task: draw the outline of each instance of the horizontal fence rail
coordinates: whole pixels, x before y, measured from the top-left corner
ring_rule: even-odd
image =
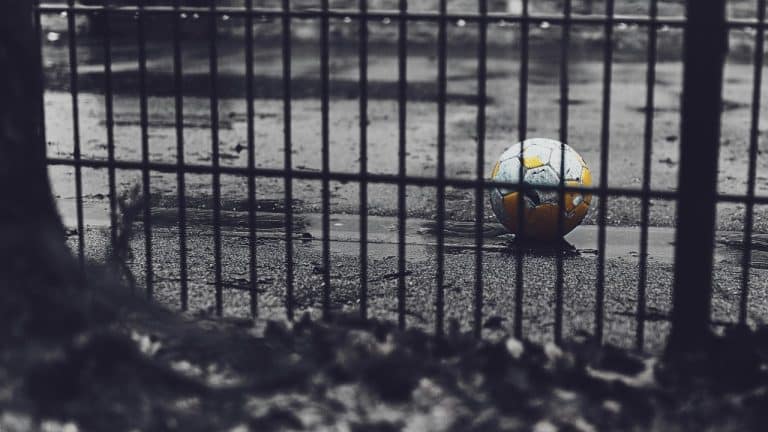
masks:
[[[211,166],[187,164],[180,170],[187,174],[211,174],[215,173],[231,175],[282,178],[288,175],[295,179],[306,180],[323,180],[323,172],[296,170],[287,171],[281,169],[261,168],[252,169],[241,167],[221,166],[215,169]],[[327,175],[329,180],[344,182],[360,182],[390,184],[403,183],[410,186],[438,186],[441,182],[434,177],[412,176],[399,177],[393,174],[379,174],[371,173],[365,174],[330,171]],[[566,185],[562,189],[566,192],[578,192],[599,196],[608,196],[645,197],[664,200],[675,200],[678,196],[677,191],[663,190],[644,191],[640,189],[615,187],[598,188]],[[538,185],[534,186],[523,183],[497,181],[486,179],[445,178],[443,182],[447,186],[467,189],[496,187],[525,190],[559,191],[560,186]],[[106,160],[92,159],[82,159],[78,161],[73,159],[48,157],[48,164],[54,166],[78,166],[90,168],[106,168],[111,167],[127,170],[142,170],[146,166],[140,161],[116,161],[112,163]],[[756,204],[768,204],[768,196],[757,196],[751,198],[747,195],[720,193],[716,196],[719,202],[744,203],[750,199]],[[150,162],[145,165],[154,172],[174,173],[178,171],[177,164],[154,162]]]
[[[290,0],[282,0],[281,8],[255,8],[253,0],[245,0],[242,7],[223,6],[191,7],[178,0],[161,7],[138,0],[134,4],[80,5],[71,0],[64,4],[39,4],[37,14],[67,14],[70,87],[75,155],[71,158],[48,157],[49,166],[72,167],[75,171],[79,258],[84,261],[83,168],[108,169],[109,205],[112,244],[117,241],[116,169],[141,172],[143,196],[150,196],[151,173],[175,174],[177,187],[181,310],[188,310],[189,302],[187,175],[211,175],[213,214],[215,313],[223,315],[222,216],[221,191],[223,175],[247,177],[249,311],[254,318],[259,312],[256,203],[256,178],[283,179],[285,207],[285,305],[287,317],[292,320],[297,309],[294,215],[294,180],[321,181],[322,240],[320,270],[323,285],[320,293],[323,316],[328,318],[332,308],[330,225],[331,214],[330,181],[359,184],[360,266],[359,310],[362,320],[369,317],[368,218],[369,184],[397,185],[397,284],[396,291],[398,326],[406,327],[406,234],[407,207],[406,186],[435,187],[436,215],[436,275],[434,295],[435,333],[445,334],[446,187],[473,190],[474,259],[472,317],[473,333],[480,337],[484,318],[483,233],[485,214],[485,190],[500,186],[523,193],[528,190],[557,192],[562,206],[566,192],[587,193],[599,198],[597,213],[598,233],[594,318],[596,339],[603,339],[606,266],[605,258],[608,197],[640,198],[640,230],[635,339],[635,346],[642,351],[646,335],[648,268],[648,249],[651,200],[679,201],[677,190],[655,190],[651,188],[651,160],[654,129],[654,109],[644,109],[641,188],[611,187],[608,181],[611,93],[614,60],[613,33],[615,25],[634,24],[647,27],[647,63],[644,98],[646,107],[654,107],[659,28],[686,28],[685,17],[659,16],[658,0],[649,0],[649,15],[614,15],[614,0],[607,0],[602,14],[581,15],[574,13],[571,0],[563,1],[563,14],[530,14],[529,0],[523,0],[521,14],[490,12],[486,1],[479,1],[477,10],[459,13],[449,12],[446,0],[440,0],[436,11],[410,11],[407,0],[399,0],[397,10],[371,10],[366,0],[360,0],[358,9],[331,8],[328,0],[322,0],[318,9],[293,9]],[[603,42],[599,135],[600,181],[596,187],[576,187],[564,184],[565,160],[559,167],[561,182],[556,186],[532,186],[522,182],[500,182],[487,179],[485,171],[489,26],[495,24],[519,24],[520,70],[517,133],[521,142],[527,135],[528,94],[530,26],[546,23],[561,26],[559,56],[551,61],[559,68],[559,141],[568,142],[570,78],[568,64],[572,27],[578,25],[602,26]],[[448,53],[448,22],[477,23],[476,154],[475,173],[469,178],[452,178],[446,174],[446,125]],[[408,24],[414,22],[436,22],[436,122],[436,175],[432,177],[411,175],[406,171],[408,82]],[[397,174],[369,173],[368,101],[369,23],[378,20],[397,21],[396,49],[397,69]],[[331,170],[330,76],[331,72],[330,19],[358,20],[357,49],[360,90],[358,97],[360,167],[356,173]],[[301,170],[293,164],[292,25],[293,20],[316,20],[319,27],[319,79],[321,170]],[[254,119],[254,25],[257,20],[272,20],[280,26],[283,147],[283,168],[263,168],[256,165],[258,159]],[[220,135],[218,45],[218,17],[244,18],[245,95],[247,119],[245,139],[248,163],[241,168],[219,164]],[[147,16],[173,16],[172,33],[173,102],[177,159],[175,163],[152,162],[149,156],[149,118],[147,87]],[[211,165],[192,164],[185,161],[184,99],[182,17],[192,14],[207,21]],[[124,161],[115,158],[114,115],[114,94],[111,20],[122,15],[137,18],[141,161]],[[75,15],[91,16],[103,23],[103,63],[107,158],[83,158],[80,146],[78,72]],[[755,29],[754,82],[750,120],[748,194],[715,193],[717,202],[746,204],[744,241],[748,246],[753,229],[755,205],[768,205],[768,196],[755,195],[765,28],[765,0],[756,0],[757,18],[728,19],[727,29]],[[518,250],[515,257],[516,284],[509,294],[514,297],[514,335],[523,336],[525,254]],[[556,343],[562,341],[564,298],[564,259],[562,250],[556,255],[553,332]],[[146,204],[143,216],[146,295],[152,297],[155,283],[151,210]],[[746,323],[750,256],[749,245],[742,263],[739,322]],[[563,212],[558,213],[558,233],[564,233]],[[518,226],[523,223],[523,206],[519,206]]]
[[[638,15],[601,15],[597,14],[564,16],[556,14],[532,14],[525,16],[517,14],[490,12],[484,15],[477,13],[448,13],[413,11],[402,13],[396,10],[370,10],[363,12],[357,9],[318,9],[286,10],[270,8],[254,8],[250,10],[240,7],[217,7],[213,12],[208,8],[186,6],[178,9],[168,6],[144,6],[143,13],[151,14],[174,14],[179,13],[205,15],[251,16],[261,18],[278,18],[286,16],[290,18],[304,19],[331,18],[345,18],[371,20],[390,19],[403,19],[409,21],[430,21],[437,22],[441,20],[498,23],[514,23],[527,22],[533,24],[540,24],[546,22],[552,24],[580,24],[603,25],[607,22],[644,25],[652,25],[676,27],[683,27],[686,21],[684,17],[653,17]],[[43,13],[54,13],[69,12],[87,14],[109,11],[108,13],[134,15],[141,12],[137,6],[101,6],[79,5],[71,7],[51,4],[41,4],[39,10]],[[730,18],[726,23],[729,28],[765,28],[766,22],[757,19],[739,18]]]

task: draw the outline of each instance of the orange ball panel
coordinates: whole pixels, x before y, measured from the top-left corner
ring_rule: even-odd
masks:
[[[555,204],[542,204],[534,208],[525,207],[523,226],[524,232],[522,236],[524,237],[542,240],[555,240],[558,236],[558,212],[559,206]],[[504,226],[512,233],[519,235],[518,222],[518,207],[520,202],[518,198],[518,192],[514,192],[505,196],[502,201],[506,218],[503,222]],[[590,205],[585,200],[573,208],[572,197],[566,196],[566,202],[571,204],[567,214],[563,214],[563,230],[565,235],[578,226],[585,216]]]
[[[564,228],[565,234],[569,232],[579,225],[586,215],[589,208],[589,204],[586,200],[574,208],[574,212],[571,216],[564,219]]]
[[[519,192],[513,192],[503,197],[502,203],[506,217],[502,224],[512,233],[517,233],[518,225],[518,206],[519,202],[518,198]],[[525,213],[522,217],[526,217]]]

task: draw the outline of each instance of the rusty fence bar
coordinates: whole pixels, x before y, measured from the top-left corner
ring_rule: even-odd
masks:
[[[73,159],[76,163],[81,160],[80,124],[79,107],[78,74],[78,60],[76,44],[76,36],[75,15],[70,12],[67,16],[68,45],[69,51],[70,92],[71,96],[73,131]],[[84,269],[85,263],[85,246],[83,204],[82,173],[82,167],[78,165],[74,165],[77,222],[78,254],[80,267]],[[74,0],[68,0],[67,6],[71,8],[74,7]]]
[[[486,110],[487,98],[487,88],[486,84],[487,70],[487,34],[488,30],[487,21],[481,20],[479,24],[478,35],[478,85],[477,140],[476,179],[481,180],[485,177]],[[479,185],[475,190],[475,269],[474,280],[475,284],[474,301],[474,316],[473,329],[476,337],[480,337],[482,332],[483,304],[483,234],[485,191]],[[480,16],[485,17],[488,12],[487,0],[480,0],[479,5]]]
[[[605,6],[607,18],[604,25],[603,80],[601,117],[600,148],[600,175],[598,213],[598,247],[596,293],[595,320],[595,336],[598,341],[602,342],[604,330],[605,260],[607,212],[607,195],[605,191],[608,185],[608,174],[610,130],[610,112],[613,54],[613,22],[614,0],[606,0]]]
[[[529,29],[530,21],[525,18],[529,18],[529,0],[522,0],[521,38],[520,45],[520,73],[518,113],[518,141],[523,142],[527,136],[527,108],[529,44]],[[516,338],[522,337],[523,329],[524,271],[524,256],[522,248],[518,248],[516,256],[516,263],[514,301],[514,312],[513,332]],[[518,232],[524,233],[525,228],[524,205],[517,205],[517,222]],[[521,198],[525,194],[524,182],[519,182],[514,187]],[[519,164],[518,180],[524,178],[524,163]],[[524,160],[525,146],[521,146],[520,160]]]
[[[438,336],[442,336],[444,332],[444,291],[445,287],[444,274],[445,256],[444,252],[445,242],[445,188],[446,112],[447,62],[447,22],[445,18],[447,11],[447,0],[440,0],[439,6],[441,18],[438,22],[438,93],[437,104],[438,115],[437,148],[437,192],[436,196],[437,214],[437,252],[436,275],[436,294],[435,298],[436,316],[436,327],[435,331]]]
[[[405,328],[406,296],[406,247],[405,243],[406,217],[406,173],[406,157],[407,143],[406,136],[407,114],[406,108],[407,100],[407,30],[408,0],[399,0],[398,43],[398,166],[398,196],[397,213],[398,249],[397,253],[398,259],[398,281],[397,296],[398,302],[397,311],[399,328]]]
[[[570,36],[571,26],[568,18],[572,18],[572,0],[565,0],[563,7],[563,14],[566,19],[562,25],[560,47],[560,72],[559,95],[559,140],[561,144],[561,154],[565,154],[565,145],[568,141],[568,117],[569,77],[568,70]],[[554,341],[559,344],[562,340],[564,272],[564,251],[559,247],[556,259],[556,267],[554,325]],[[565,158],[561,157],[560,166],[556,168],[559,170],[560,185],[558,202],[559,208],[565,208],[565,193],[563,188],[565,184]],[[557,226],[558,238],[562,237],[564,232],[564,212],[558,212]]]
[[[292,54],[291,43],[290,0],[283,0],[282,5],[284,14],[282,20],[282,45],[283,75],[283,115],[284,137],[284,176],[286,229],[285,236],[286,250],[285,254],[286,274],[286,311],[288,319],[293,319],[294,313],[294,278],[293,243],[293,191],[292,138],[291,79],[291,58]]]
[[[254,118],[255,113],[253,92],[254,86],[254,53],[253,14],[248,14],[245,18],[245,59],[246,89],[247,132],[248,166],[252,170],[256,165],[255,133]],[[254,176],[248,176],[248,216],[249,238],[249,283],[250,314],[253,318],[258,315],[257,271],[258,267],[257,259],[256,210],[256,185]],[[253,8],[253,0],[246,0],[245,6],[248,11]]]
[[[147,86],[147,60],[145,27],[144,0],[136,0],[139,12],[137,18],[137,35],[139,79],[140,113],[141,145],[142,173],[142,193],[146,202],[143,208],[143,220],[145,252],[145,286],[147,298],[153,298],[154,279],[152,251],[151,205],[149,201],[151,196],[150,171],[147,165],[149,161],[149,140]]]
[[[639,257],[638,284],[638,298],[636,314],[636,320],[637,324],[635,345],[637,350],[642,351],[644,346],[645,330],[646,295],[648,250],[648,230],[650,207],[649,197],[651,176],[651,158],[653,135],[653,120],[654,94],[656,75],[657,47],[657,27],[652,25],[648,27],[648,46],[646,80],[646,92],[644,125],[643,158],[642,191],[643,191],[641,211],[641,233]],[[658,14],[658,0],[651,0],[649,14],[652,20],[656,19]]]
[[[368,22],[362,18],[359,22],[359,50],[358,54],[360,90],[359,107],[360,151],[360,172],[363,176],[368,170],[368,138],[367,134],[368,120],[368,28]],[[367,222],[368,206],[368,189],[367,184],[364,180],[360,185],[359,199],[360,233],[360,249],[359,253],[360,265],[360,314],[362,319],[367,319],[368,313],[368,232]],[[368,8],[367,0],[360,0],[359,5],[361,11],[364,15]]]
[[[330,179],[329,174],[330,170],[329,139],[329,82],[330,78],[329,63],[329,14],[322,13],[320,18],[321,44],[321,51],[320,55],[321,65],[320,71],[321,79],[321,134],[322,146],[321,150],[322,156],[321,178],[322,188],[322,267],[323,285],[322,308],[324,319],[328,319],[331,307],[330,248]],[[329,8],[329,0],[321,0],[321,10],[326,13]]]
[[[112,74],[112,49],[110,23],[110,13],[108,8],[103,12],[103,27],[104,31],[103,38],[104,71],[105,111],[105,119],[107,138],[107,143],[108,161],[113,164],[115,160],[114,121],[114,108]],[[108,170],[108,182],[110,217],[110,235],[112,244],[117,243],[117,203],[116,172],[113,165]]]
[[[188,284],[187,243],[186,194],[185,171],[184,173],[185,160],[183,118],[184,120],[183,101],[183,78],[181,50],[181,22],[180,13],[175,13],[173,23],[173,61],[174,83],[174,100],[177,169],[176,171],[177,185],[179,244],[179,261],[180,293],[181,309],[185,312],[188,308]],[[174,0],[174,6],[178,12],[181,6],[181,0]]]
[[[747,199],[746,203],[743,241],[745,245],[742,266],[742,282],[739,312],[739,322],[742,324],[746,323],[748,310],[749,285],[752,243],[751,239],[753,230],[755,186],[756,180],[756,165],[758,153],[758,143],[760,131],[760,113],[762,78],[764,59],[765,26],[761,25],[757,30],[755,37],[753,84],[749,153],[749,162],[747,182]],[[765,24],[766,0],[757,0],[757,18],[759,23]]]

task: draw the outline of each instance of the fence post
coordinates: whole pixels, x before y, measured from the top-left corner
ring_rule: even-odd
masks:
[[[675,260],[672,326],[668,349],[672,352],[686,352],[700,349],[709,335],[714,237],[717,190],[717,176],[723,68],[727,46],[727,31],[725,23],[725,0],[687,0],[687,21],[684,38],[684,76],[681,113],[681,143]]]

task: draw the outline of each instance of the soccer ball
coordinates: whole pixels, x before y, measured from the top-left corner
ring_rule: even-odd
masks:
[[[524,184],[535,186],[540,185],[559,186],[561,163],[564,153],[564,186],[588,187],[592,185],[591,173],[583,158],[572,148],[555,140],[540,138],[533,138],[513,145],[506,150],[495,164],[491,176],[491,180],[500,182],[519,183],[521,163]],[[552,241],[558,238],[559,193],[555,190],[526,190],[522,199],[514,188],[497,187],[493,186],[490,190],[490,197],[492,208],[498,220],[512,233],[521,238]],[[591,194],[583,194],[579,192],[566,192],[564,196],[563,227],[563,235],[574,229],[584,219],[591,202]],[[518,225],[518,205],[524,204],[522,231]]]

